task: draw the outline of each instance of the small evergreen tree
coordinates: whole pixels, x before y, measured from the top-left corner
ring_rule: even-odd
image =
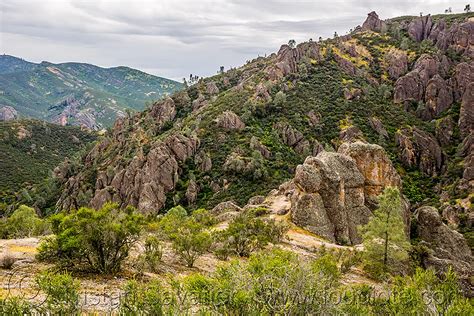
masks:
[[[405,225],[402,216],[402,207],[399,189],[392,187],[387,187],[379,198],[379,207],[366,225],[361,227],[361,231],[363,236],[364,252],[364,264],[365,268],[372,276],[380,278],[387,272],[395,272],[402,262],[408,258],[408,250],[410,246],[408,239],[405,233]]]

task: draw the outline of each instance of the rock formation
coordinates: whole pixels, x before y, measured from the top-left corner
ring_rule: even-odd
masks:
[[[442,220],[437,209],[427,206],[419,208],[415,213],[415,217],[417,222],[417,236],[421,239],[423,244],[427,245],[432,251],[424,261],[425,266],[433,267],[440,273],[446,272],[449,267],[453,267],[460,278],[462,287],[469,296],[474,295],[474,284],[472,278],[474,275],[474,257],[466,241],[462,235],[456,231],[449,228]]]
[[[18,113],[17,112],[13,107],[9,106],[4,106],[0,108],[0,121],[7,121],[16,119],[18,117]]]
[[[399,149],[399,158],[407,167],[417,167],[426,174],[435,176],[441,173],[444,161],[444,155],[436,139],[430,134],[415,127],[407,128],[402,129],[396,133],[396,142]]]
[[[409,24],[408,29],[408,35],[414,40],[418,42],[420,42],[423,40],[428,39],[431,32],[431,29],[433,25],[431,15],[426,15],[428,16],[418,17],[416,18]]]
[[[218,126],[227,130],[241,130],[245,128],[245,124],[241,121],[240,117],[233,112],[231,111],[227,111],[223,113],[222,113],[216,120]]]
[[[298,166],[292,184],[287,186],[293,189],[287,194],[291,194],[291,218],[294,223],[314,233],[336,242],[354,244],[359,243],[361,240],[356,227],[366,223],[372,214],[371,210],[376,204],[376,198],[386,186],[401,186],[400,178],[385,153],[382,147],[359,142],[355,143],[346,143],[340,146],[338,153],[322,152],[315,157],[308,157],[303,164]]]
[[[367,18],[364,22],[362,26],[362,30],[368,30],[376,32],[381,32],[385,25],[385,22],[381,21],[379,17],[375,11],[373,11],[369,13]]]

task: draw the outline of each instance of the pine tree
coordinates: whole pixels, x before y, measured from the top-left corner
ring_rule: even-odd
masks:
[[[364,249],[364,264],[365,268],[372,276],[380,278],[385,274],[391,272],[397,272],[403,262],[408,259],[408,251],[410,244],[405,233],[405,226],[402,214],[402,209],[400,193],[398,189],[393,187],[387,187],[379,197],[379,206],[367,224],[361,227]]]

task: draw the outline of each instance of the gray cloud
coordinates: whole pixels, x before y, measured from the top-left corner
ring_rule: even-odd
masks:
[[[162,76],[179,79],[191,73],[202,75],[211,75],[222,65],[227,67],[240,65],[248,59],[278,50],[279,46],[292,38],[300,42],[309,38],[330,37],[336,30],[340,35],[363,21],[367,13],[374,10],[383,18],[405,15],[416,15],[421,11],[427,13],[439,13],[451,5],[454,11],[461,11],[464,6],[455,7],[450,1],[432,0],[419,1],[405,0],[394,1],[372,0],[325,0],[321,1],[303,0],[199,0],[41,0],[3,0],[0,4],[0,52],[22,57],[36,62],[46,60],[54,62],[75,61],[87,62],[105,66],[127,65]]]

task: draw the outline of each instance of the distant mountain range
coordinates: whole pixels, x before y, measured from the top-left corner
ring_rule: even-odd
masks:
[[[126,67],[102,68],[94,65],[83,63],[67,63],[55,64],[47,62],[33,63],[10,55],[0,55],[0,119],[9,119],[17,117],[34,118],[64,125],[77,125],[96,130],[111,126],[117,117],[124,116],[127,110],[138,111],[144,109],[146,103],[159,99],[180,89],[182,84],[172,80],[151,75],[138,70]]]

